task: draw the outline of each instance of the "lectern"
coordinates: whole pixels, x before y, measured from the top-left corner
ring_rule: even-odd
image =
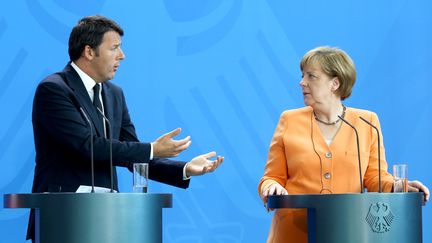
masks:
[[[34,193],[32,194],[5,194],[4,199],[4,208],[35,208],[36,242],[51,243],[88,243],[93,242],[116,243],[141,243],[145,242],[158,243],[162,242],[162,208],[172,208],[172,194],[121,193]]]
[[[282,208],[306,208],[308,217],[308,243],[344,243],[348,242],[369,243],[422,243],[422,201],[423,193],[366,193],[364,194],[334,194],[270,196],[268,200],[268,207],[277,209]]]

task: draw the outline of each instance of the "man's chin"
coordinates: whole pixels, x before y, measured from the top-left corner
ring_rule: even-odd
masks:
[[[115,75],[116,74],[111,74],[113,75],[108,76],[105,81],[108,81],[113,79]]]

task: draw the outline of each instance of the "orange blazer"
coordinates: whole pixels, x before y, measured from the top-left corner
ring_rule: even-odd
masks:
[[[327,145],[315,120],[310,106],[299,109],[284,111],[281,116],[270,145],[265,171],[258,188],[260,196],[265,188],[275,182],[285,187],[289,194],[360,193],[360,185],[356,139],[354,129],[343,123],[331,144]],[[378,154],[377,135],[375,129],[359,119],[360,115],[380,129],[379,121],[376,114],[369,111],[351,108],[346,109],[345,119],[357,129],[359,136],[361,163],[364,187],[369,191],[378,191]],[[307,242],[307,228],[306,209],[278,209],[274,214],[267,242],[293,242],[298,243]],[[393,176],[388,173],[384,147],[381,138],[381,156],[382,188],[383,192],[391,192],[393,184]]]

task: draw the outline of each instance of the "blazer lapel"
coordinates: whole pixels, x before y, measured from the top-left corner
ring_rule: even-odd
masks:
[[[108,135],[109,134],[114,135],[111,130],[113,125],[114,117],[113,97],[113,93],[112,92],[109,84],[107,80],[106,82],[103,83],[102,95],[104,107],[104,111],[105,115],[108,119],[110,124],[110,126],[107,126]]]
[[[97,111],[92,102],[84,85],[77,72],[73,68],[69,63],[63,71],[65,75],[65,80],[74,92],[77,99],[89,117],[94,126],[96,131],[99,136],[104,136],[103,121]]]

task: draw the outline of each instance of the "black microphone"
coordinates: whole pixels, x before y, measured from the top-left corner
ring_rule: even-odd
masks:
[[[379,193],[383,192],[382,191],[381,182],[381,171],[380,154],[380,133],[378,128],[374,125],[365,119],[363,117],[359,116],[360,119],[375,129],[377,133],[378,139],[378,167],[379,187]]]
[[[361,163],[360,153],[359,138],[358,133],[356,128],[342,117],[338,115],[339,119],[340,119],[345,123],[351,127],[353,129],[354,129],[356,137],[356,141],[358,156],[358,160],[359,174],[361,190],[361,191],[359,192],[364,193],[363,180],[362,176]]]
[[[96,192],[94,190],[94,154],[93,137],[93,127],[88,117],[82,107],[80,107],[80,110],[88,124],[89,124],[91,137],[90,141],[91,159],[91,187],[92,185],[91,193],[92,193]]]
[[[107,122],[109,129],[109,139],[110,147],[109,151],[110,155],[110,169],[111,185],[110,192],[112,193],[114,192],[113,179],[113,169],[112,152],[112,134],[111,125],[108,119],[104,114],[102,110],[101,111],[99,107],[96,107],[100,114],[102,115],[103,119]]]

